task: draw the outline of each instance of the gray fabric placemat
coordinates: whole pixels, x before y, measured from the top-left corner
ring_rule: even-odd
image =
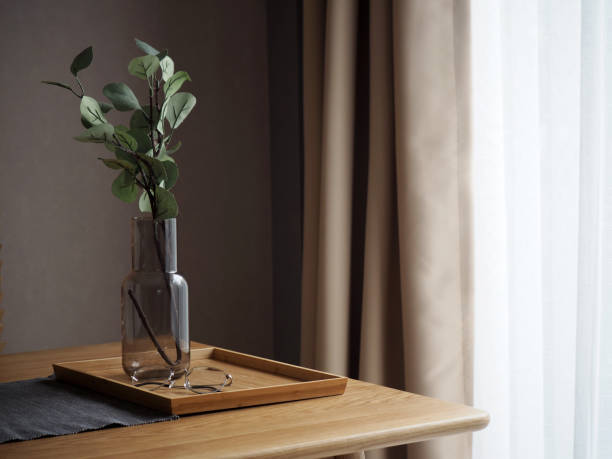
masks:
[[[142,406],[110,397],[82,388],[58,381],[51,375],[50,377],[4,383],[0,383],[0,444],[9,441],[34,439],[46,436],[64,435],[113,426],[127,426],[172,420],[179,417],[164,414]]]

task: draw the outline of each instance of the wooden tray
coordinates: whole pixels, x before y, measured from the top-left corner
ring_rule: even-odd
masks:
[[[232,375],[234,381],[221,392],[198,394],[182,389],[160,389],[153,391],[148,388],[134,386],[122,369],[120,357],[101,359],[76,361],[53,364],[55,374],[58,379],[143,405],[171,414],[186,414],[298,400],[343,394],[348,378],[215,347],[191,350],[191,367],[217,367]]]

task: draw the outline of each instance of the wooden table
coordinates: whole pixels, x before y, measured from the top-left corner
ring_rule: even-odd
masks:
[[[490,421],[487,413],[473,408],[349,379],[345,395],[187,416],[175,421],[121,428],[112,428],[82,433],[0,445],[0,457],[150,457],[321,457],[355,453],[365,450],[422,441],[440,436],[483,429]],[[52,373],[51,364],[55,362],[116,356],[120,354],[120,343],[105,344],[0,356],[0,382],[46,376]],[[205,347],[198,343],[193,343],[194,348]]]

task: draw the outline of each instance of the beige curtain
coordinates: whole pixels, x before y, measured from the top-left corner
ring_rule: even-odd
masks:
[[[390,1],[310,0],[304,2],[304,234],[302,304],[302,364],[447,400],[471,404],[472,346],[472,324],[469,186],[470,155],[469,74],[469,0]],[[469,458],[470,436],[462,435],[417,444],[392,452],[414,458]]]

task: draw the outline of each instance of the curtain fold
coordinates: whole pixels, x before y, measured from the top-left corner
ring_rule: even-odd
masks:
[[[302,364],[311,367],[315,367],[315,357],[316,309],[318,286],[318,272],[319,222],[321,150],[323,84],[325,21],[325,0],[312,0],[303,4],[303,74],[304,140],[304,201],[302,271],[301,330],[301,341],[300,358]]]
[[[305,190],[302,304],[302,364],[464,404],[471,401],[472,336],[470,219],[469,4],[467,0],[426,2],[329,0],[304,2],[304,176]],[[462,435],[408,446],[392,454],[414,458],[467,458],[470,454],[470,436]],[[367,108],[367,171],[359,157],[364,128],[354,111]],[[361,207],[365,205],[365,219],[354,218]],[[354,178],[366,176],[365,184]],[[363,235],[363,244],[354,242]],[[356,84],[364,78],[368,85]],[[354,202],[364,196],[364,202]]]
[[[319,215],[318,284],[316,307],[315,338],[317,344],[315,348],[315,360],[320,368],[347,374],[349,362],[349,323],[346,319],[350,316],[350,261],[352,208],[351,201],[352,194],[355,87],[356,39],[357,25],[357,4],[353,1],[341,0],[328,3],[326,17],[323,101],[321,147],[321,162]]]
[[[612,91],[609,83],[612,71],[612,5],[602,0],[584,0],[580,2],[493,0],[472,1],[474,100],[475,371],[474,391],[475,403],[488,409],[492,420],[486,431],[474,435],[474,458],[602,459],[612,457],[612,245],[609,236],[612,232],[612,162],[609,155],[612,139],[608,126],[612,116]]]

